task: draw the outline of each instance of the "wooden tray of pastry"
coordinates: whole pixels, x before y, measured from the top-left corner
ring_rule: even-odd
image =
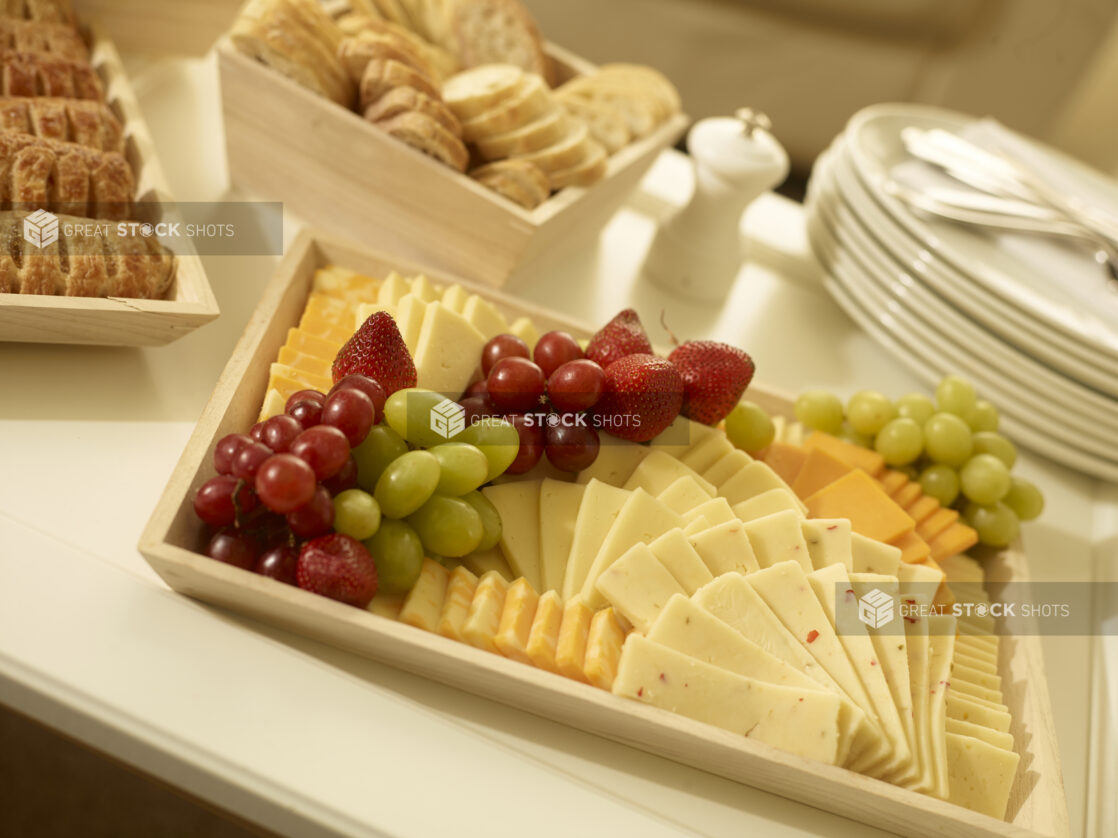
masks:
[[[578,236],[591,236],[620,207],[663,149],[673,146],[690,122],[686,114],[675,114],[653,131],[611,155],[605,177],[588,188],[562,188],[533,210],[526,210],[468,178],[386,135],[359,115],[317,95],[238,51],[226,37],[217,46],[230,176],[236,185],[262,198],[282,200],[289,209],[318,226],[374,246],[389,247],[407,257],[498,287],[516,274],[529,272],[532,262]],[[550,43],[545,48],[553,62],[556,84],[594,71],[594,65]]]
[[[216,318],[220,313],[198,254],[178,247],[173,282],[163,299],[152,300],[114,297],[83,297],[0,293],[0,341],[128,346],[156,346],[168,344]],[[96,34],[87,38],[90,46],[91,63],[106,92],[107,105],[123,126],[125,142],[124,154],[135,176],[137,202],[171,202],[165,176],[156,156],[155,147],[118,54],[112,42]]]
[[[415,264],[305,231],[290,248],[228,364],[142,536],[139,549],[163,580],[177,592],[266,621],[349,651],[576,728],[895,833],[912,836],[1067,836],[1067,809],[1039,636],[1001,637],[998,666],[1013,719],[1011,731],[1021,761],[1009,801],[1007,822],[842,769],[815,763],[737,735],[585,685],[212,560],[197,552],[204,531],[191,506],[195,490],[214,474],[212,459],[215,443],[227,433],[241,432],[255,422],[267,387],[267,369],[301,315],[317,269],[329,265],[344,266],[370,276],[384,277],[393,269],[406,276],[423,272],[439,283],[458,283],[492,301],[510,319],[531,316],[540,332],[561,328],[581,338],[591,333],[585,325],[445,273],[417,268]],[[984,563],[988,581],[1026,581],[1030,574],[1019,543]],[[768,410],[792,416],[791,400],[754,384],[748,394]]]

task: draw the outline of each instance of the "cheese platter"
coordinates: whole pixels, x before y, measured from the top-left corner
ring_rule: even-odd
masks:
[[[850,563],[814,568],[816,557],[831,549],[806,525],[800,534],[801,505],[760,461],[732,448],[718,429],[691,427],[695,438],[642,445],[602,445],[597,460],[572,481],[550,470],[544,479],[500,479],[482,490],[506,523],[500,549],[442,563],[426,558],[408,596],[380,593],[356,608],[205,556],[209,531],[196,516],[196,494],[212,477],[218,444],[270,413],[268,396],[288,375],[273,363],[293,339],[338,265],[388,286],[407,276],[425,277],[410,284],[480,299],[523,334],[523,317],[539,332],[562,330],[585,341],[591,329],[478,285],[320,235],[304,232],[291,248],[240,342],[141,539],[140,551],[169,586],[180,593],[257,617],[333,645],[598,735],[894,832],[915,835],[1067,835],[1067,812],[1038,637],[963,637],[956,652],[939,631],[909,642],[931,653],[913,658],[912,677],[953,666],[961,689],[922,702],[912,693],[925,733],[936,708],[942,737],[942,783],[955,785],[978,749],[985,758],[974,762],[1005,789],[998,805],[990,806],[990,793],[951,786],[951,802],[848,770],[859,762],[880,777],[883,756],[895,762],[893,776],[919,773],[911,754],[928,750],[897,714],[885,739],[848,720],[899,700],[895,678],[878,682],[856,658],[859,642],[837,634],[814,599],[795,607],[783,592],[846,574],[855,585],[896,577],[901,549],[862,537]],[[726,642],[703,645],[751,654],[750,673],[769,706],[814,680],[845,682],[842,691],[801,693],[816,724],[831,732],[822,745],[793,734],[798,724],[735,727],[716,709],[718,696],[732,696],[748,676],[727,671],[732,651],[699,662],[678,629],[680,621],[712,614],[702,625]],[[1025,581],[1029,571],[1019,543],[984,556],[982,565],[950,554],[947,541],[923,531],[960,580]],[[811,645],[766,646],[762,653],[725,626],[760,637],[750,622],[767,613],[771,634],[801,619],[807,608],[823,617],[804,625]],[[674,672],[702,680],[710,701],[646,689],[649,674]],[[746,395],[781,426],[792,421],[792,400],[754,384]],[[841,494],[825,485],[802,501],[815,518]],[[538,531],[522,524],[542,503],[556,512]],[[779,560],[800,543],[814,551],[812,562]],[[986,716],[1000,731],[962,718],[961,707]],[[552,626],[552,644],[533,642],[536,624]],[[726,605],[744,598],[766,605],[744,612]],[[420,383],[434,368],[416,352]],[[647,592],[653,588],[667,595],[654,609]],[[708,479],[726,493],[712,498],[703,484]],[[929,499],[910,497],[907,508],[930,507]],[[885,668],[889,677],[904,665],[895,659]],[[988,744],[1012,739],[1011,750]],[[440,596],[421,601],[434,584]],[[649,530],[649,510],[661,515]],[[563,634],[568,622],[582,630]],[[722,566],[734,556],[741,567]]]

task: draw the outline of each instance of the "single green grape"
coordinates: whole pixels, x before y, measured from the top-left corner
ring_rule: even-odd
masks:
[[[896,416],[896,409],[892,402],[883,394],[877,391],[865,390],[856,393],[850,398],[847,404],[847,420],[855,432],[870,437],[874,436],[890,421]]]
[[[476,489],[484,483],[488,474],[489,466],[488,460],[482,451],[473,445],[459,442],[439,444],[427,450],[438,459],[441,469],[440,478],[436,491],[441,494],[456,497]]]
[[[974,454],[990,454],[1002,461],[1008,469],[1012,469],[1017,459],[1017,452],[1013,443],[1002,435],[986,431],[974,433]]]
[[[374,496],[385,517],[396,519],[405,518],[425,503],[434,492],[439,482],[441,469],[437,458],[428,451],[411,451],[396,459],[386,467],[376,485]]]
[[[384,519],[375,534],[363,542],[376,564],[379,590],[389,593],[406,593],[415,585],[422,567],[424,556],[423,545],[418,535],[410,525],[400,520]]]
[[[957,375],[948,375],[941,380],[937,386],[935,392],[937,406],[940,411],[945,411],[960,417],[966,417],[975,406],[977,401],[977,395],[973,384],[968,380]]]
[[[759,451],[772,443],[775,437],[775,426],[769,414],[753,402],[745,401],[735,406],[725,420],[725,431],[730,442],[738,448],[750,452]]]
[[[875,450],[882,455],[886,464],[893,466],[903,466],[916,460],[923,451],[924,442],[922,428],[913,418],[900,417],[890,421],[878,432],[874,444]]]
[[[901,397],[896,402],[897,416],[911,418],[922,427],[935,411],[935,405],[929,397],[921,393],[912,392]]]
[[[335,512],[334,521],[334,530],[362,541],[375,534],[381,523],[381,510],[375,499],[371,494],[359,489],[351,489],[339,493],[333,500]]]
[[[858,433],[845,422],[837,435],[839,438],[854,445],[866,448],[872,448],[874,443],[873,437]]]
[[[1022,521],[1031,521],[1039,517],[1043,511],[1045,504],[1043,495],[1035,484],[1023,478],[1013,476],[1011,480],[1011,486],[1003,501],[1018,517]]]
[[[483,529],[483,537],[475,549],[480,552],[495,548],[500,540],[503,530],[502,521],[499,513],[495,506],[479,491],[473,491],[462,496],[460,499],[470,504],[479,514]]]
[[[942,463],[955,467],[959,467],[966,463],[972,453],[973,441],[970,429],[964,420],[955,414],[944,412],[937,412],[924,425],[925,450],[929,458],[935,462]]]
[[[505,472],[515,459],[519,451],[519,434],[514,426],[504,418],[484,417],[468,427],[456,437],[455,441],[471,444],[479,449],[486,456],[489,466],[489,470],[486,476],[486,482],[490,482]]]
[[[417,388],[411,388],[397,391],[387,398],[384,409],[385,422],[413,446],[424,448],[430,448],[446,442],[450,439],[458,440],[458,435],[454,434],[448,436],[433,429],[432,417],[434,409],[448,400],[445,396],[433,391]]]
[[[981,543],[996,547],[1005,547],[1015,539],[1019,532],[1019,521],[1017,516],[1003,501],[986,506],[970,503],[964,508],[964,517],[971,527],[975,529]]]
[[[1002,500],[1009,491],[1011,482],[1009,471],[1003,462],[991,454],[978,454],[971,458],[959,472],[961,490],[969,500],[980,505],[989,505]]]
[[[924,469],[919,476],[922,492],[926,495],[935,499],[944,507],[948,507],[954,503],[960,491],[960,482],[957,472],[949,466],[941,464],[934,464]]]
[[[838,396],[825,390],[809,390],[800,394],[795,401],[794,412],[797,420],[809,428],[836,435],[841,429],[843,421],[843,405]]]
[[[966,414],[965,418],[968,424],[974,432],[994,432],[999,428],[1000,415],[996,407],[987,400],[978,400],[973,408]]]
[[[409,517],[408,521],[418,534],[425,549],[442,556],[454,558],[463,556],[476,551],[485,533],[481,517],[471,504],[461,499],[436,494]]]
[[[358,469],[358,485],[369,492],[373,492],[382,473],[390,463],[407,453],[409,449],[405,440],[396,431],[385,425],[377,425],[371,428],[366,438],[353,452]]]

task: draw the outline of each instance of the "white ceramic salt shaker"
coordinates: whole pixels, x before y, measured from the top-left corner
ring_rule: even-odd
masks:
[[[784,180],[789,170],[788,155],[771,133],[771,122],[765,115],[746,108],[738,111],[735,116],[703,119],[694,125],[688,136],[688,146],[695,173],[695,190],[688,205],[661,226],[645,260],[644,273],[657,285],[684,296],[705,302],[718,303],[727,298],[744,260],[740,223],[743,212],[752,201]]]

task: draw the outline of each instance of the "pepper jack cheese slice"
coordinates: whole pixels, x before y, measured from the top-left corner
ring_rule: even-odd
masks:
[[[461,630],[462,639],[474,647],[497,654],[501,653],[494,641],[495,636],[499,628],[508,586],[507,582],[497,572],[488,572],[479,580],[465,621]]]
[[[948,768],[945,736],[950,672],[954,647],[956,619],[952,616],[930,614],[927,618],[929,638],[928,688],[929,694],[928,728],[934,769],[932,795],[947,800],[949,793]]]
[[[739,471],[732,477],[718,487],[718,494],[726,498],[732,506],[754,497],[772,489],[782,489],[792,494],[790,489],[768,465],[760,461],[754,461]],[[797,499],[802,513],[806,514],[807,508]]]
[[[794,561],[806,572],[813,571],[809,551],[800,526],[801,517],[796,511],[786,510],[744,523],[743,528],[751,544],[758,563],[762,568],[771,567],[785,561]]]
[[[945,737],[948,765],[949,801],[1003,821],[1020,759],[1019,755],[1010,750],[1005,750],[980,739],[948,732]]]
[[[701,517],[706,518],[712,527],[724,523],[735,522],[739,520],[734,514],[732,509],[725,498],[715,497],[683,514],[683,519],[689,523],[694,520]]]
[[[676,528],[669,531],[652,542],[649,546],[654,555],[673,577],[687,595],[691,595],[714,578],[707,566],[691,544],[683,530]]]
[[[733,477],[740,471],[750,465],[754,460],[743,451],[733,448],[729,454],[722,457],[701,473],[708,482],[719,487]]]
[[[606,608],[594,614],[589,625],[583,671],[590,683],[604,690],[610,690],[615,679],[621,653],[627,632],[622,622],[612,608]]]
[[[948,690],[946,705],[948,717],[971,722],[982,725],[1003,733],[1007,733],[1012,723],[1012,716],[1004,709],[1000,710],[974,700],[953,690]]]
[[[466,621],[479,579],[465,567],[459,565],[450,575],[447,585],[445,597],[437,628],[439,634],[454,640],[465,642],[461,632]]]
[[[437,631],[439,618],[446,595],[450,573],[445,567],[429,558],[425,558],[418,578],[405,600],[399,616],[401,622],[432,632]]]
[[[852,537],[849,519],[809,519],[800,521],[801,530],[807,545],[813,568],[817,570],[840,563],[849,571],[853,568]]]
[[[613,689],[614,693],[714,725],[804,757],[829,764],[837,764],[841,746],[839,697],[827,693],[765,683],[718,668],[651,641],[637,634],[631,634],[625,643]]]
[[[734,447],[722,432],[707,436],[697,443],[684,454],[680,459],[682,463],[697,472],[703,474],[713,467],[718,461],[734,452]]]
[[[566,565],[561,597],[566,601],[578,594],[581,589],[598,550],[631,493],[593,478],[587,485],[574,524],[572,543]]]
[[[534,665],[541,669],[552,672],[558,672],[555,658],[564,607],[557,591],[549,591],[540,596],[529,633],[526,652]]]
[[[482,489],[484,496],[493,503],[501,517],[502,527],[500,546],[513,571],[519,576],[526,577],[535,589],[540,590],[540,560],[539,501],[541,481],[530,480],[489,486]]]
[[[909,689],[912,699],[912,710],[916,739],[915,755],[921,770],[912,786],[914,790],[927,793],[932,792],[935,767],[931,750],[931,740],[928,719],[929,705],[928,672],[929,659],[928,626],[926,619],[931,602],[931,597],[923,594],[905,594],[902,602],[908,607],[901,610],[909,612],[903,616],[909,676]]]
[[[1008,733],[1002,733],[975,723],[949,718],[946,721],[946,730],[948,734],[954,733],[979,739],[1006,750],[1013,751],[1014,747],[1014,740],[1012,735]]]
[[[675,594],[684,594],[684,590],[664,566],[660,563],[647,545],[638,543],[633,546],[603,572],[596,582],[597,591],[623,616],[640,632],[646,633],[667,601]]]
[[[567,563],[574,537],[574,527],[585,491],[585,486],[545,478],[540,487],[538,511],[538,520],[541,590],[562,590]]]
[[[664,505],[681,515],[711,500],[711,497],[696,479],[687,475],[680,477],[656,496]]]
[[[532,663],[528,650],[529,635],[538,606],[539,596],[526,579],[520,577],[508,587],[498,629],[494,638],[494,643],[499,652],[506,657],[525,663]]]
[[[790,493],[782,489],[771,489],[732,507],[735,516],[742,521],[749,521],[787,510],[794,511],[799,518],[803,517],[798,499]]]
[[[901,561],[901,550],[893,546],[867,537],[857,532],[853,532],[851,536],[852,558],[853,572],[876,573],[891,576],[897,576]]]
[[[681,477],[689,477],[700,485],[709,498],[715,496],[715,487],[694,471],[669,454],[661,450],[654,449],[639,463],[622,488],[632,491],[640,487],[655,497],[660,494]]]

